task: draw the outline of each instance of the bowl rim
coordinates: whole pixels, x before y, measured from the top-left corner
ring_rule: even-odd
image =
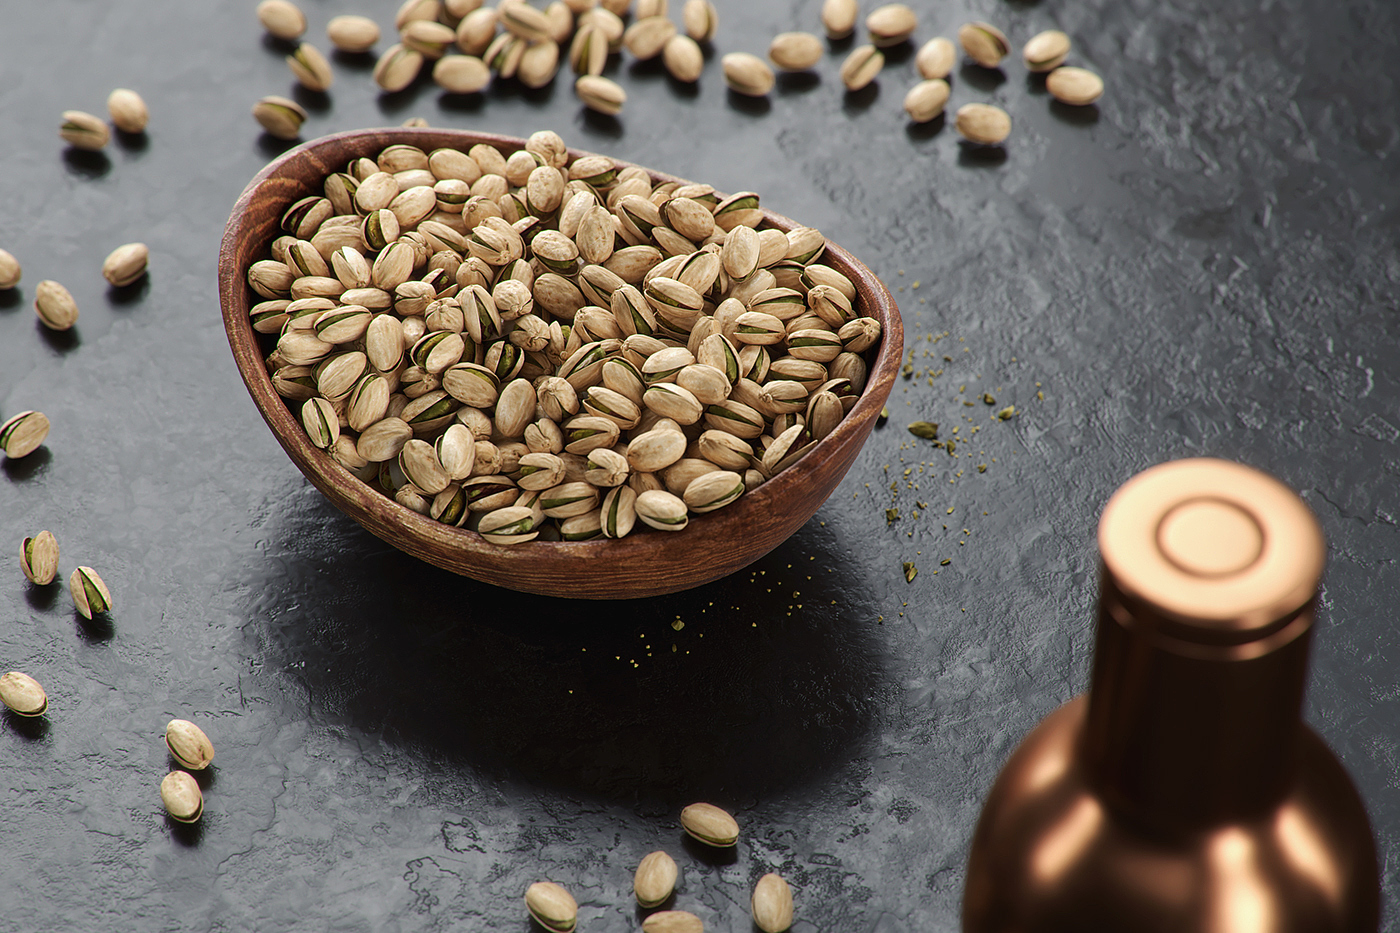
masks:
[[[272,433],[302,473],[338,507],[372,532],[397,547],[438,566],[471,576],[469,572],[434,559],[434,548],[452,548],[462,553],[499,555],[509,550],[522,557],[547,549],[545,560],[565,555],[593,559],[612,557],[643,557],[655,548],[670,546],[669,535],[659,532],[577,541],[530,541],[531,548],[505,548],[488,542],[475,531],[443,523],[409,509],[355,476],[312,443],[288,402],[276,393],[248,313],[253,303],[245,269],[236,268],[233,259],[240,241],[251,233],[250,210],[259,196],[278,197],[283,209],[299,198],[321,193],[287,174],[288,167],[331,150],[363,144],[368,153],[396,143],[416,145],[428,152],[448,145],[464,151],[479,143],[492,144],[507,154],[525,146],[524,138],[461,129],[386,127],[345,131],[304,142],[273,159],[249,181],[233,206],[220,244],[218,277],[220,303],[225,329],[241,378]],[[903,326],[897,302],[882,281],[850,252],[827,237],[823,261],[848,276],[861,294],[875,298],[863,312],[881,322],[882,336],[859,400],[830,434],[818,442],[802,460],[756,487],[725,508],[689,519],[706,526],[692,533],[743,534],[746,521],[761,519],[764,509],[776,509],[800,499],[804,482],[822,457],[854,443],[851,462],[859,452],[889,394],[903,358]],[[760,226],[787,231],[802,224],[762,207],[764,219]],[[644,166],[636,166],[648,172],[654,184],[691,181]],[[601,154],[569,147],[569,161]],[[418,547],[384,537],[396,529]],[[605,154],[620,170],[636,164]],[[826,495],[808,513],[800,528],[830,496]]]

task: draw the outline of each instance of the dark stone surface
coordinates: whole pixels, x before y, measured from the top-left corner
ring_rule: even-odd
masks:
[[[1381,0],[974,2],[918,6],[921,41],[977,17],[1001,24],[1017,49],[1035,30],[1062,27],[1109,87],[1101,105],[1082,111],[1056,106],[1015,60],[1000,74],[957,71],[952,104],[988,99],[1007,108],[1016,126],[1004,151],[965,149],[948,123],[908,125],[899,104],[914,79],[912,48],[897,52],[876,86],[846,95],[836,74],[847,43],[758,103],[725,92],[717,54],[763,48],[776,31],[817,27],[818,2],[721,4],[722,27],[698,90],[677,85],[653,64],[613,63],[630,101],[617,120],[582,113],[566,83],[453,98],[424,81],[397,95],[377,94],[367,58],[337,56],[331,92],[306,96],[306,136],[423,116],[432,124],[520,134],[551,126],[573,143],[729,189],[754,187],[775,210],[821,228],[881,273],[902,303],[916,374],[891,397],[892,416],[816,520],[754,568],[696,592],[637,603],[579,605],[507,593],[453,577],[394,552],[327,505],[282,455],[240,385],[219,323],[215,284],[216,245],[234,197],[282,143],[261,135],[247,112],[259,95],[290,92],[284,45],[263,38],[248,3],[52,2],[5,10],[0,42],[2,245],[24,263],[21,288],[0,296],[0,412],[42,408],[55,423],[46,447],[0,475],[2,664],[36,675],[52,697],[45,723],[0,722],[0,829],[6,852],[0,899],[13,929],[527,930],[519,896],[538,877],[564,882],[581,902],[582,930],[635,929],[630,872],[644,852],[665,846],[683,866],[676,906],[697,911],[712,930],[747,930],[750,884],[771,868],[795,884],[799,931],[954,931],[971,826],[998,766],[1033,723],[1086,685],[1093,613],[1095,520],[1109,493],[1136,471],[1167,458],[1211,453],[1270,469],[1309,500],[1331,542],[1306,715],[1347,764],[1371,809],[1387,891],[1400,887],[1400,638],[1395,629],[1400,458],[1398,186],[1400,6]],[[218,749],[200,827],[174,827],[159,808],[163,723],[178,714],[203,724]],[[58,535],[63,577],[79,562],[99,569],[116,598],[110,618],[84,623],[61,588],[24,586],[15,555],[21,538],[44,527]],[[150,131],[94,154],[66,151],[55,133],[63,109],[99,112],[113,86],[136,88],[152,110]],[[717,859],[682,842],[675,815],[696,798],[728,806],[745,829],[733,857]],[[29,306],[41,279],[63,280],[83,311],[75,331],[54,337],[38,328]],[[148,280],[109,291],[98,272],[109,249],[138,238],[153,250]],[[916,418],[963,426],[956,459],[903,431]],[[350,6],[306,0],[312,40],[325,49],[324,22]],[[1020,413],[993,423],[983,391]],[[387,27],[395,3],[370,12]]]

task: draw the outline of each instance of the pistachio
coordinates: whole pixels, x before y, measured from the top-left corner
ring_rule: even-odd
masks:
[[[919,49],[915,61],[919,73],[925,80],[946,79],[956,63],[956,49],[952,41],[942,36],[930,40]]]
[[[649,909],[659,906],[667,900],[673,892],[679,874],[677,865],[671,856],[663,851],[655,851],[644,857],[637,868],[634,879],[634,892],[639,906]]]
[[[330,448],[339,436],[339,421],[332,403],[325,398],[313,397],[304,403],[301,410],[302,423],[312,444],[324,450]]]
[[[0,449],[9,459],[18,459],[31,453],[43,443],[49,433],[50,425],[49,419],[41,412],[31,410],[21,412],[7,419],[0,427]]]
[[[1001,109],[991,105],[981,104],[967,104],[958,109],[955,120],[959,133],[972,142],[983,145],[999,145],[1007,138],[1011,129],[1010,117]]]
[[[682,500],[693,513],[704,513],[716,510],[734,501],[745,491],[743,479],[739,473],[721,470],[707,473],[691,481],[685,488]]]
[[[866,18],[866,28],[874,45],[881,48],[897,45],[909,39],[917,25],[917,18],[913,10],[903,4],[896,3],[879,6]]]
[[[853,50],[843,62],[840,71],[842,79],[848,90],[857,91],[869,85],[883,69],[885,58],[875,45],[863,45]]]
[[[1004,34],[993,25],[983,22],[971,22],[963,25],[958,32],[958,39],[968,57],[981,66],[987,68],[997,68],[1010,50],[1009,43]]]
[[[684,911],[673,910],[658,912],[650,915],[643,920],[642,927],[643,933],[703,933],[704,929],[703,921],[699,917],[692,913]]]
[[[146,105],[140,95],[131,89],[117,88],[110,93],[107,101],[109,114],[113,124],[120,132],[134,134],[142,133],[147,126],[149,115]]]
[[[180,765],[193,770],[202,770],[208,767],[215,755],[214,749],[206,734],[194,723],[181,719],[173,719],[166,725],[165,742],[171,755]]]
[[[528,913],[543,927],[552,933],[570,933],[575,927],[577,920],[577,903],[567,890],[557,884],[550,882],[536,882],[530,886],[525,895],[525,902]]]
[[[73,147],[86,150],[101,150],[110,139],[110,132],[105,122],[97,117],[82,111],[64,111],[63,122],[60,128],[60,136]]]
[[[589,512],[562,520],[559,524],[558,531],[560,538],[565,541],[582,541],[602,537],[601,514],[599,510],[594,510]]]
[[[48,707],[47,696],[41,685],[26,673],[11,671],[0,677],[0,702],[17,715],[25,717],[36,717],[44,714]]]
[[[286,62],[295,77],[303,86],[312,91],[324,92],[332,85],[334,76],[329,63],[321,52],[311,44],[303,42],[298,47],[295,52],[286,57]]]
[[[197,782],[187,771],[172,771],[161,781],[160,794],[164,807],[174,820],[184,823],[195,823],[201,818],[203,811],[203,797]]]
[[[751,911],[754,923],[764,933],[782,933],[790,928],[793,921],[793,900],[791,890],[787,882],[780,875],[770,872],[761,877],[755,886],[751,900]]]
[[[943,113],[950,94],[949,84],[941,79],[930,79],[916,84],[907,94],[904,100],[904,108],[914,122],[923,123],[931,121]]]
[[[118,247],[107,256],[102,267],[102,273],[109,283],[116,287],[124,287],[137,281],[146,271],[149,250],[144,243],[130,243]]]
[[[396,30],[403,31],[411,22],[423,20],[433,21],[437,19],[442,11],[440,0],[404,0],[396,13],[394,22]]]
[[[736,52],[723,55],[721,62],[727,86],[737,93],[749,96],[763,96],[769,93],[774,85],[775,79],[772,71],[767,64],[751,53]]]
[[[856,0],[825,0],[821,12],[821,19],[828,38],[835,40],[844,39],[853,34],[858,16],[858,5]]]
[[[551,39],[545,39],[528,45],[521,56],[515,75],[526,87],[536,89],[543,88],[552,81],[559,68],[559,45]]]
[[[528,41],[536,42],[550,38],[549,22],[545,13],[528,5],[524,2],[511,2],[501,4],[497,9],[497,14],[500,25],[511,34]]]
[[[684,529],[688,522],[686,503],[676,495],[661,489],[651,489],[638,495],[634,505],[636,515],[644,524],[662,531],[679,531]]]
[[[630,533],[635,524],[636,518],[635,504],[637,493],[628,484],[609,489],[603,496],[599,512],[600,526],[603,536],[614,539],[623,537]]]
[[[389,416],[362,431],[356,443],[356,450],[359,456],[372,463],[389,461],[397,458],[403,447],[413,435],[413,431],[409,424],[400,417]]]
[[[339,15],[332,18],[327,25],[327,34],[330,41],[337,49],[349,53],[360,53],[368,51],[380,38],[380,27],[370,18],[358,15]]]
[[[307,113],[299,104],[286,98],[274,95],[261,98],[254,106],[252,112],[258,123],[271,135],[279,139],[290,140],[297,138],[302,125],[307,118]]]
[[[1050,73],[1046,81],[1046,88],[1056,100],[1062,103],[1074,106],[1086,106],[1095,102],[1102,96],[1104,85],[1102,79],[1097,75],[1085,69],[1072,67],[1058,67]]]
[[[51,583],[56,577],[59,553],[57,542],[51,532],[46,530],[33,537],[27,537],[23,540],[21,550],[21,568],[26,578],[37,585],[43,586]]]
[[[400,32],[400,41],[405,48],[421,54],[426,58],[437,60],[442,57],[455,40],[455,33],[453,29],[443,24],[427,20],[415,20],[406,24]]]
[[[629,473],[628,460],[618,452],[605,448],[592,450],[587,456],[584,480],[591,485],[601,488],[610,488],[622,485],[627,480]]]
[[[579,77],[575,83],[575,93],[586,107],[602,114],[614,116],[621,112],[626,100],[626,93],[614,82],[599,75],[586,74]]]
[[[480,57],[490,45],[496,33],[497,23],[497,11],[490,7],[483,7],[470,12],[461,20],[456,29],[456,44],[463,53]]]
[[[683,808],[680,819],[682,827],[688,835],[705,844],[717,847],[731,847],[737,843],[739,828],[733,816],[719,807],[706,803],[696,803]]]
[[[36,313],[43,324],[51,330],[69,330],[77,321],[79,314],[77,306],[68,290],[58,282],[46,279],[37,286],[34,305]]]
[[[14,288],[20,282],[22,270],[19,262],[12,254],[0,248],[0,290]]]
[[[91,620],[93,616],[110,610],[112,603],[112,597],[106,585],[92,568],[84,566],[78,566],[69,577],[70,592],[77,611],[85,618]]]
[[[686,35],[697,43],[711,41],[716,34],[718,23],[717,9],[711,0],[686,0],[682,8],[682,19]]]
[[[306,17],[299,8],[288,0],[261,0],[256,9],[257,18],[267,32],[276,38],[286,40],[293,40],[298,38],[306,31],[307,25]]]
[[[421,70],[424,60],[423,54],[402,44],[395,44],[385,51],[377,61],[373,71],[373,79],[384,90],[392,93],[405,89],[413,82]]]
[[[1058,30],[1047,30],[1038,34],[1026,43],[1023,50],[1023,59],[1028,70],[1034,72],[1049,72],[1063,64],[1071,48],[1071,41],[1065,33]]]
[[[675,24],[663,14],[636,19],[624,32],[623,41],[624,47],[635,57],[640,60],[649,60],[661,54],[668,41],[677,34]]]
[[[697,82],[704,68],[704,58],[703,53],[697,41],[689,35],[673,35],[667,42],[662,52],[663,62],[668,71],[676,80],[687,83]]]
[[[575,32],[569,51],[569,60],[572,70],[579,75],[601,75],[606,63],[609,51],[607,38],[597,26],[592,24],[584,24]]]
[[[538,535],[539,518],[533,509],[523,506],[514,505],[492,510],[484,514],[477,527],[478,533],[490,543],[502,546],[521,544],[535,539]],[[546,925],[548,929],[556,929],[556,927]],[[558,927],[557,929],[568,929],[572,927]]]

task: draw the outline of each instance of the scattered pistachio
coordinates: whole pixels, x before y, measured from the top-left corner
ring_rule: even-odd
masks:
[[[11,671],[0,677],[0,702],[17,715],[27,717],[36,717],[44,714],[48,707],[48,700],[45,692],[40,684],[26,673]]]
[[[960,134],[970,141],[982,145],[999,145],[1007,138],[1011,129],[1011,121],[1006,112],[995,106],[975,103],[965,105],[958,109],[955,120],[956,126]]]
[[[664,66],[676,80],[688,83],[698,81],[704,66],[703,52],[696,40],[687,35],[675,35],[667,43],[662,54]]]
[[[73,147],[86,150],[101,150],[110,139],[110,132],[106,123],[97,117],[85,112],[72,110],[63,112],[63,122],[60,128],[60,136]]]
[[[791,927],[793,920],[793,899],[790,886],[780,875],[771,872],[762,876],[756,884],[751,899],[751,911],[754,924],[764,933],[782,933]]]
[[[56,576],[58,566],[59,550],[56,540],[51,532],[45,530],[33,537],[27,537],[23,540],[21,550],[21,568],[27,579],[37,585],[44,586],[52,583]]]
[[[380,29],[373,19],[359,15],[339,15],[332,18],[327,25],[327,35],[332,44],[339,50],[350,53],[361,53],[369,50],[380,39]]]
[[[424,57],[421,52],[408,48],[401,44],[395,44],[385,51],[376,63],[373,73],[374,80],[384,90],[391,93],[405,89],[415,80],[422,68]]]
[[[26,456],[31,453],[43,443],[49,433],[50,425],[49,419],[41,411],[22,411],[0,424],[0,449],[8,458],[17,459]]]
[[[13,255],[4,249],[0,249],[0,290],[14,288],[20,282],[22,272],[21,265]]]
[[[35,302],[36,313],[43,324],[53,330],[67,330],[74,326],[79,316],[79,312],[76,304],[68,290],[58,282],[50,280],[40,281],[36,289]]]
[[[727,86],[736,92],[748,96],[763,96],[770,92],[775,82],[774,74],[767,64],[751,53],[736,52],[723,55],[721,62]]]
[[[91,567],[78,566],[69,577],[70,592],[77,611],[85,618],[91,620],[94,615],[109,611],[112,605],[111,593],[103,581]]]
[[[785,71],[803,71],[814,67],[821,59],[824,50],[821,41],[817,36],[804,32],[785,32],[775,37],[769,45],[769,58],[777,69]]]
[[[1065,33],[1057,30],[1047,30],[1038,34],[1026,43],[1023,50],[1023,59],[1028,70],[1034,72],[1049,72],[1063,64],[1071,48],[1071,41]]]
[[[307,112],[298,104],[290,99],[274,95],[261,98],[254,106],[252,112],[256,120],[271,135],[280,139],[290,140],[298,137],[302,125],[307,118]]]
[[[739,828],[733,816],[719,807],[706,803],[696,803],[685,807],[681,814],[681,824],[686,833],[697,840],[708,845],[724,848],[733,846],[737,843]]]
[[[883,54],[873,45],[863,45],[853,50],[844,60],[840,70],[841,77],[848,90],[857,91],[869,85],[883,69],[885,59]]]
[[[821,19],[829,39],[836,40],[845,39],[853,33],[859,13],[857,0],[824,0],[821,12]]]
[[[921,76],[926,80],[946,79],[956,63],[956,48],[948,38],[937,37],[930,40],[921,47],[916,56],[916,66]]]
[[[975,63],[986,68],[997,68],[1009,52],[1009,42],[1003,33],[993,25],[983,22],[969,22],[960,27],[957,37],[964,51]]]
[[[1062,103],[1074,106],[1086,106],[1095,102],[1102,96],[1104,85],[1102,79],[1097,75],[1085,69],[1073,67],[1056,67],[1046,79],[1046,88],[1056,100]]]
[[[918,437],[931,440],[937,439],[938,435],[938,424],[922,421],[918,421],[909,425],[908,429],[910,433]]]
[[[585,107],[603,114],[614,116],[620,113],[626,101],[626,93],[621,87],[611,80],[600,75],[585,74],[580,76],[575,83],[576,94]]]
[[[184,823],[195,823],[201,818],[203,811],[203,797],[197,782],[187,771],[172,771],[161,781],[160,794],[164,807],[174,820]]]
[[[906,582],[912,582],[918,572],[916,566],[911,562],[903,562],[903,571]]]
[[[529,887],[525,895],[525,905],[530,916],[543,927],[552,933],[570,933],[575,927],[577,920],[577,903],[570,893],[561,886],[552,882],[536,882]]]
[[[1011,405],[1004,408],[997,412],[997,418],[1003,421],[1008,420],[1016,415],[1015,405]]]
[[[107,103],[110,117],[114,126],[121,132],[135,134],[143,132],[148,124],[149,115],[147,107],[142,98],[134,91],[123,88],[113,89],[109,95]]]
[[[695,914],[685,911],[672,910],[653,913],[644,919],[642,925],[642,933],[703,933],[704,929],[703,921]]]
[[[672,895],[678,876],[678,867],[670,855],[663,851],[655,851],[644,857],[637,868],[634,880],[634,892],[639,906],[649,909],[657,907],[666,901]]]
[[[686,35],[697,43],[712,41],[717,30],[718,16],[714,3],[709,0],[686,0],[682,9],[682,19]]]
[[[323,54],[310,43],[302,42],[292,54],[286,57],[286,63],[298,81],[309,90],[323,92],[332,85],[334,76],[329,63]]]
[[[296,40],[306,31],[307,25],[306,17],[299,8],[288,0],[261,0],[256,9],[257,18],[269,34],[284,40]]]
[[[881,6],[872,11],[866,21],[866,28],[874,45],[881,48],[897,45],[909,39],[917,25],[917,18],[913,10],[903,4],[895,3]]]
[[[943,79],[930,79],[918,83],[909,91],[904,100],[904,108],[913,121],[921,123],[928,122],[943,114],[950,92],[949,84]]]
[[[214,749],[206,734],[196,725],[186,720],[174,719],[167,724],[165,735],[165,743],[172,757],[181,765],[192,770],[202,770],[208,767],[214,757]]]
[[[144,243],[129,243],[118,247],[107,256],[102,267],[102,275],[114,287],[123,287],[133,283],[146,273],[149,250]]]

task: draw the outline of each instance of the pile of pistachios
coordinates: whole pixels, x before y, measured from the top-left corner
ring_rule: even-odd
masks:
[[[275,390],[298,407],[308,438],[344,468],[415,512],[472,530],[496,544],[625,536],[640,523],[664,531],[683,530],[690,515],[719,509],[800,459],[838,424],[866,386],[867,352],[881,340],[880,322],[862,314],[855,286],[844,274],[821,262],[827,241],[815,228],[765,229],[757,193],[721,195],[705,184],[654,183],[647,171],[595,155],[572,160],[559,134],[542,130],[509,155],[487,145],[429,151],[397,144],[325,178],[322,192],[287,206],[268,258],[252,263],[246,278],[261,300],[250,309],[253,329],[277,339],[266,361]]]

